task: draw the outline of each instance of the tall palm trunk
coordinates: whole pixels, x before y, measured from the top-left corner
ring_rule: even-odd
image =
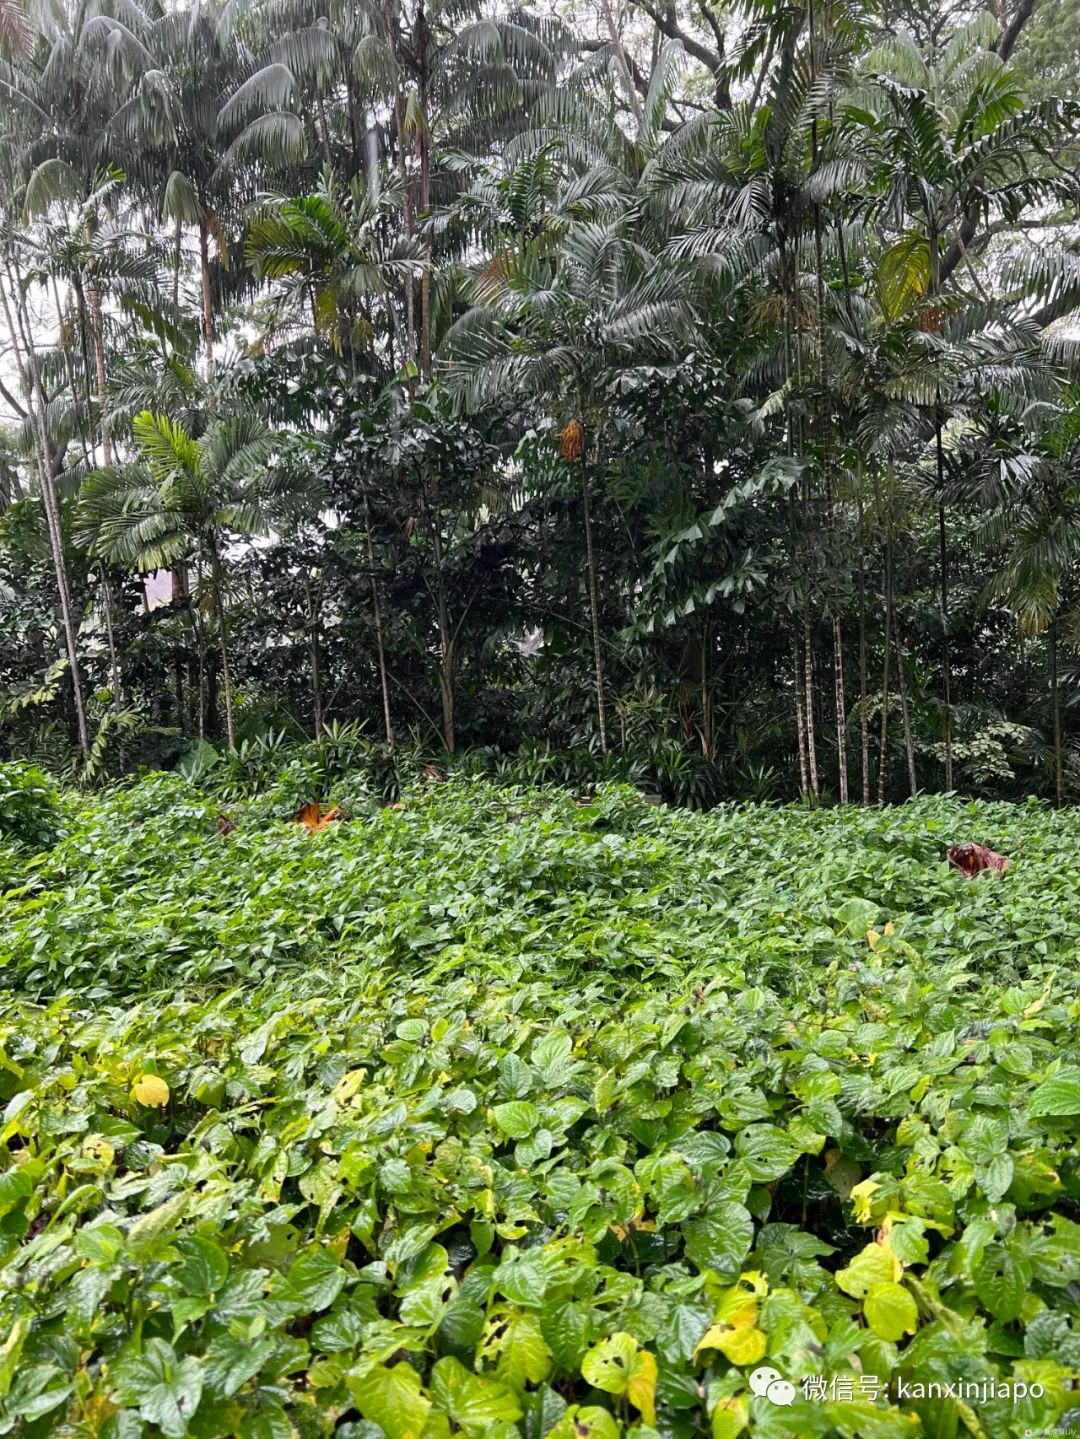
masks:
[[[123,706],[122,675],[116,643],[113,623],[111,585],[107,571],[103,565],[101,576],[102,597],[110,664],[110,670],[113,694],[113,710],[118,713]]]
[[[918,784],[905,670],[897,629],[893,580],[893,569],[890,557],[888,568],[888,582],[890,590],[890,598],[888,608],[891,619],[891,628],[896,659],[897,684],[900,697],[902,728],[909,784],[910,798],[916,798],[918,791]]]
[[[943,497],[944,471],[941,416],[939,407],[935,428],[938,493],[939,568],[940,582],[939,602],[942,637],[944,745],[945,788],[950,792],[953,788],[951,670],[950,635],[946,523]]]
[[[22,353],[25,348],[32,387],[28,402],[35,437],[40,480],[55,575],[61,622],[69,664],[79,743],[85,762],[90,758],[90,745],[77,643],[77,627],[74,620],[58,501],[53,478],[54,461],[48,433],[47,404],[39,361],[33,344],[24,295],[9,266],[6,273],[18,314],[18,327],[13,316],[6,287],[0,284],[0,295],[16,361],[22,367]]]
[[[365,537],[372,598],[372,605],[385,732],[387,746],[392,751],[395,743],[391,714],[388,674],[384,642],[382,620],[371,528],[371,513],[366,482],[361,477],[361,484],[365,515]]]
[[[815,799],[819,797],[819,785],[813,707],[814,686],[813,675],[813,645],[812,630],[809,614],[804,613],[805,713],[806,739],[810,788]]]
[[[794,689],[794,697],[800,782],[800,796],[805,799],[809,791],[807,752],[801,677],[803,667],[800,657],[798,641],[794,637],[792,642]]]
[[[439,680],[443,720],[444,743],[448,753],[453,753],[456,747],[454,673],[454,638],[450,625],[444,578],[442,550],[437,511],[432,522],[433,548],[436,565],[436,602],[440,655]]]
[[[91,317],[91,328],[97,387],[102,450],[105,467],[111,467],[113,463],[113,446],[108,430],[107,375],[103,336],[103,320],[100,288],[89,274],[87,290]]]
[[[399,176],[403,197],[405,234],[411,240],[415,231],[413,199],[408,180],[405,133],[405,108],[401,85],[395,81],[393,103]],[[406,331],[405,358],[410,361],[416,353],[416,341],[414,279],[410,273],[405,286],[405,319]],[[388,46],[394,72],[398,70],[396,19],[393,0],[386,0],[384,12]]]
[[[887,543],[885,562],[885,591],[886,605],[883,674],[881,696],[881,717],[877,803],[879,808],[884,806],[887,771],[888,747],[888,720],[892,622],[892,590],[890,549]]]
[[[222,681],[225,709],[227,741],[230,749],[235,749],[235,738],[232,684],[228,653],[227,632],[223,598],[224,578],[216,537],[210,536],[210,552],[212,576],[212,599],[217,627],[222,671]]]
[[[846,805],[849,801],[849,793],[846,739],[846,705],[844,675],[842,634],[840,618],[833,617],[833,637],[836,723],[838,756],[838,772],[840,803]]]
[[[318,629],[318,619],[310,584],[305,573],[303,580],[306,602],[305,627],[308,641],[310,664],[314,738],[319,739],[324,728],[320,652]]]
[[[419,0],[416,13],[413,50],[418,76],[419,125],[418,130],[419,170],[419,209],[421,216],[428,218],[431,210],[431,138],[429,125],[430,85],[430,30],[424,0]],[[421,274],[420,367],[423,379],[431,379],[431,268],[432,248],[430,228],[426,228],[423,241],[424,266]]]
[[[208,220],[201,216],[199,224],[200,271],[203,314],[203,337],[207,384],[212,384],[214,377],[215,360],[214,355],[214,327],[213,300],[209,259],[209,235]]]
[[[598,590],[589,495],[588,477],[584,451],[580,460],[584,529],[586,544],[587,578],[589,598],[594,670],[596,689],[598,726],[602,754],[608,753],[607,724],[604,673],[600,628]]]
[[[113,465],[113,447],[107,428],[108,415],[106,359],[105,360],[103,313],[100,287],[96,279],[93,261],[89,261],[86,268],[86,292],[89,305],[91,337],[94,356],[102,449],[105,467]],[[92,241],[96,226],[96,216],[91,215],[87,220],[86,231],[88,241]]]
[[[865,559],[862,549],[863,545],[861,499],[860,502],[859,527],[859,542],[860,546],[858,583],[859,593],[859,650],[860,732],[862,805],[868,808],[871,801],[869,727],[867,708],[868,700],[866,618],[865,609]]]
[[[1058,660],[1058,619],[1055,613],[1049,627],[1049,654],[1053,733],[1055,800],[1058,807],[1062,807],[1064,800],[1062,715],[1060,698]]]

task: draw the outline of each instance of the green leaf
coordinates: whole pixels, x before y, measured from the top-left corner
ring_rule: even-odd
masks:
[[[899,1283],[889,1282],[876,1287],[866,1295],[863,1306],[867,1321],[875,1334],[881,1339],[893,1342],[899,1341],[905,1334],[914,1334],[918,1324],[918,1311],[913,1295]]]
[[[346,1273],[329,1251],[317,1248],[302,1254],[289,1269],[285,1284],[276,1297],[282,1297],[299,1312],[307,1313],[318,1312],[329,1307],[335,1300],[345,1284]]]
[[[1008,1322],[1018,1317],[1033,1276],[1031,1261],[1013,1242],[1006,1242],[989,1246],[978,1266],[973,1277],[975,1292],[991,1314],[1001,1322]]]
[[[402,1360],[391,1368],[376,1366],[361,1377],[346,1376],[346,1384],[361,1415],[382,1427],[387,1439],[419,1439],[432,1406],[431,1400],[423,1392],[420,1377],[412,1366]]]
[[[205,1368],[205,1380],[208,1390],[217,1396],[230,1398],[259,1372],[275,1350],[275,1340],[266,1336],[256,1339],[241,1339],[227,1333],[215,1337],[208,1347]]]
[[[743,1261],[749,1253],[753,1243],[754,1231],[753,1219],[744,1206],[727,1200],[714,1206],[704,1217],[683,1223],[686,1255],[700,1270],[713,1269],[722,1280],[734,1281],[741,1271]]]
[[[522,1416],[521,1404],[513,1391],[505,1385],[470,1372],[455,1358],[447,1356],[436,1362],[432,1370],[430,1385],[434,1401],[470,1439],[484,1435],[490,1425],[500,1422],[512,1424]]]
[[[769,1182],[783,1177],[801,1156],[801,1149],[781,1130],[772,1124],[751,1124],[741,1131],[736,1139],[736,1149],[754,1182]]]
[[[1033,1117],[1046,1117],[1069,1116],[1080,1114],[1080,1067],[1066,1066],[1040,1084],[1029,1101],[1028,1112]]]
[[[530,1101],[514,1100],[495,1106],[493,1112],[496,1123],[507,1137],[517,1140],[525,1139],[537,1128],[541,1119],[540,1111]]]
[[[175,1246],[183,1260],[171,1273],[185,1293],[196,1296],[208,1296],[217,1292],[223,1285],[228,1275],[228,1260],[223,1251],[210,1240],[198,1235],[179,1239]]]
[[[110,1376],[112,1387],[118,1401],[124,1406],[137,1408],[140,1415],[148,1423],[157,1425],[166,1439],[181,1439],[186,1434],[189,1421],[199,1406],[203,1385],[202,1366],[194,1356],[178,1357],[170,1345],[159,1338],[147,1340],[143,1353],[127,1355],[117,1363]]]

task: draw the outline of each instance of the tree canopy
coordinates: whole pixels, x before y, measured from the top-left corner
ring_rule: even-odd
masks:
[[[934,788],[1077,798],[1080,619],[1079,197],[1075,17],[1065,3],[1007,0],[1002,6],[620,0],[523,10],[471,0],[261,0],[182,7],[162,0],[0,1],[0,750],[93,777],[179,761],[209,744],[238,753],[346,730],[395,755],[547,774],[628,777],[695,806],[733,795],[877,803]]]

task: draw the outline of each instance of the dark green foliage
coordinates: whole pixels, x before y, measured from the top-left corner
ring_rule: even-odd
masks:
[[[1043,808],[927,800],[882,813],[721,807],[704,816],[650,806],[631,790],[608,787],[589,800],[462,780],[410,787],[392,809],[353,793],[352,819],[311,836],[284,815],[280,789],[221,808],[177,777],[155,777],[102,797],[73,800],[68,836],[0,902],[5,997],[0,1004],[0,1328],[0,1417],[18,1435],[80,1434],[90,1416],[119,1410],[100,1432],[186,1436],[532,1436],[538,1423],[557,1439],[762,1434],[947,1437],[959,1422],[998,1439],[1050,1427],[1069,1406],[1080,1265],[1080,1052],[1076,1037],[1076,820]],[[1012,857],[1009,873],[968,881],[945,863],[946,843],[975,835]],[[1042,1386],[1032,1398],[897,1398],[905,1384],[993,1381]],[[764,1361],[797,1384],[797,1403],[782,1411],[749,1391],[749,1373]],[[801,1381],[820,1375],[837,1386],[825,1403],[802,1398]]]
[[[60,804],[58,791],[50,779],[37,767],[24,763],[0,763],[0,841],[37,851],[47,849],[55,843],[60,830]]]

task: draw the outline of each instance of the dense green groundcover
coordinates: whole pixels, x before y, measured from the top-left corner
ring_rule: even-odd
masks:
[[[933,799],[882,812],[718,808],[705,816],[661,809],[620,788],[590,799],[462,782],[411,790],[397,809],[348,795],[352,820],[311,836],[288,820],[293,801],[273,791],[228,808],[176,777],[156,776],[103,796],[18,799],[22,780],[0,787],[0,1206],[0,1433],[44,1435],[519,1439],[714,1435],[1007,1436],[1079,1424],[1080,1317],[1080,914],[1080,818],[1068,812]],[[1010,872],[969,881],[946,867],[946,842],[983,840],[1014,858]],[[749,1375],[764,1362],[796,1386],[790,1407],[750,1394]],[[967,1397],[899,1398],[897,1386],[961,1381]],[[993,1378],[1037,1392],[983,1400],[970,1386]]]

